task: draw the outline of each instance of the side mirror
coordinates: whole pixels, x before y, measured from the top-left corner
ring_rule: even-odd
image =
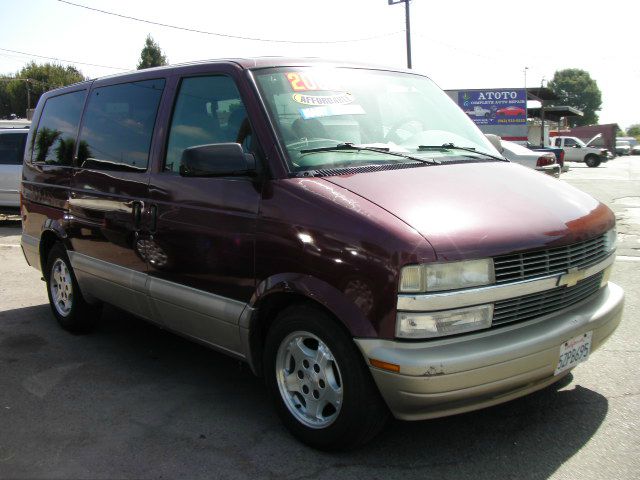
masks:
[[[578,149],[582,148],[581,145],[577,144],[573,146],[573,148],[577,148]]]
[[[501,139],[498,135],[490,134],[485,134],[485,135],[492,145],[501,153],[505,150],[503,148],[501,143]]]
[[[195,146],[185,149],[182,155],[180,165],[180,175],[187,177],[241,176],[247,176],[255,173],[255,157],[251,154],[245,154],[240,144],[236,143],[218,143]]]

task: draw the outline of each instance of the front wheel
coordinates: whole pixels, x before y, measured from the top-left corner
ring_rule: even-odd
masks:
[[[586,165],[591,168],[594,168],[599,166],[601,162],[601,161],[597,156],[593,155],[588,155],[585,160]]]
[[[389,413],[353,340],[328,314],[311,306],[301,305],[288,308],[280,314],[268,333],[265,346],[264,357],[266,384],[282,421],[292,434],[307,445],[324,450],[346,450],[362,445],[374,437],[385,426]]]
[[[100,313],[100,307],[88,304],[82,295],[65,249],[62,244],[56,243],[49,253],[45,269],[45,277],[51,310],[60,325],[66,330],[76,333],[85,333],[92,329]]]

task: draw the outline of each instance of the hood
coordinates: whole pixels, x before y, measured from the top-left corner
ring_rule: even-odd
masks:
[[[340,176],[324,177],[323,180],[347,189],[386,210],[419,232],[433,247],[439,260],[451,260],[487,257],[527,250],[569,244],[588,239],[603,233],[614,225],[614,216],[608,208],[583,192],[551,177],[512,163],[471,163],[422,167]]]
[[[590,146],[593,141],[602,137],[602,133],[599,133],[592,138],[586,143],[586,146]]]

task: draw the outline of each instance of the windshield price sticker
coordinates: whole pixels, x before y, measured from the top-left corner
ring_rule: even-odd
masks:
[[[580,363],[587,360],[590,352],[592,337],[592,330],[586,333],[573,338],[569,340],[560,346],[559,360],[554,373],[556,375],[574,367]]]
[[[329,90],[338,91],[343,90],[335,78],[332,78],[319,72],[310,73],[294,72],[285,73],[285,75],[293,91],[314,91]]]
[[[349,93],[345,93],[334,95],[323,96],[307,95],[296,93],[293,96],[293,100],[298,103],[306,105],[320,106],[324,105],[347,104],[354,102],[354,97]]]
[[[339,104],[335,105],[330,105],[317,107],[301,108],[300,113],[301,117],[305,120],[322,117],[345,115],[354,115],[365,114],[365,112],[361,105],[342,105]]]

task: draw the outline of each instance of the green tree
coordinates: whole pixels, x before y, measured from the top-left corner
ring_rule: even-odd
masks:
[[[619,128],[618,128],[616,132],[616,137],[623,137],[627,135],[625,131]]]
[[[58,144],[55,150],[56,158],[58,162],[63,165],[71,165],[73,162],[73,154],[75,146],[75,141],[72,137],[66,138],[67,139],[58,137]]]
[[[167,60],[158,43],[154,41],[150,34],[146,38],[144,47],[141,51],[140,59],[137,66],[137,69],[144,69],[159,66],[167,65]]]
[[[579,109],[584,113],[584,117],[576,117],[570,120],[573,126],[577,126],[595,124],[598,122],[598,112],[601,108],[602,103],[601,92],[595,80],[592,79],[588,72],[580,69],[563,69],[555,72],[553,79],[549,82],[548,86],[559,98],[559,104],[573,107]]]
[[[21,117],[25,116],[28,107],[27,102],[30,108],[34,108],[42,94],[49,90],[85,80],[81,72],[72,66],[65,66],[53,63],[38,64],[31,62],[13,75],[2,77],[15,80],[0,83],[0,89],[4,86],[4,92],[0,92],[0,116],[5,116],[13,112]],[[29,88],[29,94],[26,93]]]
[[[36,162],[45,162],[49,154],[49,151],[59,138],[62,132],[44,127],[38,129],[38,133],[35,142],[35,146]]]
[[[640,124],[634,124],[630,126],[629,126],[627,130],[627,135],[630,136],[637,137],[635,138],[640,137]]]

